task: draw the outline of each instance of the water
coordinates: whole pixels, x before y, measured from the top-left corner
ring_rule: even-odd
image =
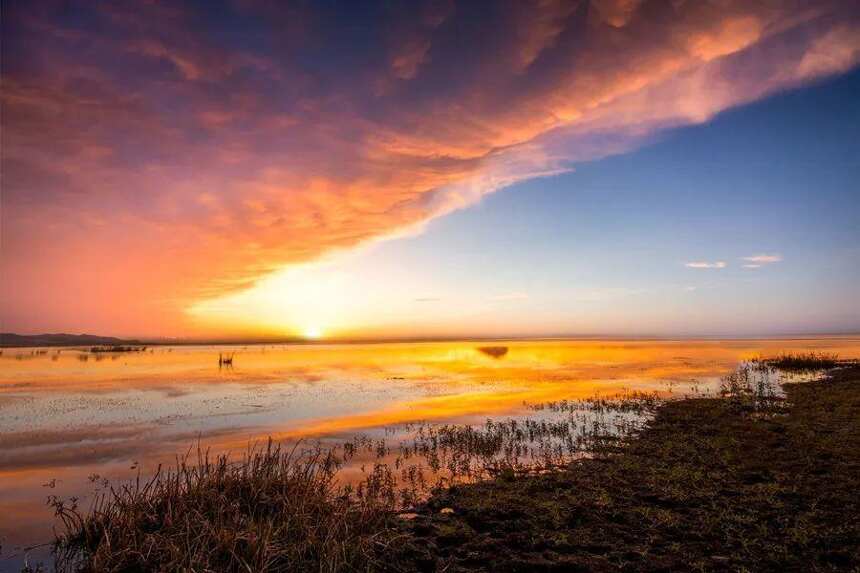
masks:
[[[0,361],[0,571],[18,571],[26,548],[50,540],[54,517],[45,502],[48,495],[80,497],[84,508],[99,480],[121,481],[137,475],[148,476],[159,463],[168,462],[197,444],[216,452],[242,452],[252,443],[270,436],[280,440],[347,440],[358,434],[388,433],[415,423],[479,423],[489,418],[502,420],[534,412],[535,404],[613,394],[629,389],[659,392],[666,396],[713,392],[719,380],[742,360],[787,351],[834,351],[844,358],[860,358],[860,338],[824,338],[800,340],[689,341],[516,341],[346,345],[212,346],[160,346],[142,352],[93,354],[84,349],[4,349]],[[218,354],[234,353],[233,367],[218,367]],[[44,557],[45,549],[31,550],[32,556]]]

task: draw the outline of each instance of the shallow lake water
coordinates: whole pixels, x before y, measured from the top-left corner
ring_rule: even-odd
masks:
[[[361,345],[157,346],[142,352],[93,354],[86,348],[2,349],[0,368],[0,571],[19,571],[28,547],[49,541],[55,518],[46,504],[47,496],[80,497],[83,508],[92,497],[94,481],[105,479],[115,482],[151,474],[156,466],[199,446],[215,452],[240,452],[265,438],[334,442],[422,423],[480,423],[488,419],[508,420],[547,402],[615,395],[626,390],[655,391],[666,397],[715,392],[719,381],[743,360],[790,351],[822,351],[860,359],[860,338],[833,337],[815,339],[666,341],[568,340],[365,344]],[[233,354],[233,366],[219,367],[219,355]],[[45,548],[29,550],[30,560],[44,558]]]

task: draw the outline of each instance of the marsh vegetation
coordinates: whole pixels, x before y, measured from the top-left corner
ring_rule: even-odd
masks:
[[[693,396],[667,402],[659,393],[635,392],[526,405],[530,414],[471,425],[418,423],[398,428],[396,441],[362,435],[333,447],[301,443],[286,446],[268,442],[237,459],[197,450],[147,479],[109,486],[88,509],[75,500],[50,500],[61,524],[56,541],[57,568],[62,571],[149,571],[172,570],[256,571],[446,570],[625,569],[776,570],[785,566],[827,570],[860,563],[857,491],[860,435],[860,370],[849,365],[828,381],[779,387],[774,371],[781,364],[823,364],[821,356],[782,356],[748,363],[723,379],[718,397]]]
[[[531,415],[470,425],[418,423],[390,429],[399,438],[392,440],[361,435],[330,448],[299,442],[288,447],[270,442],[239,457],[213,456],[198,449],[176,460],[172,468],[161,468],[150,478],[116,485],[102,484],[91,507],[83,509],[76,500],[49,499],[62,527],[56,541],[57,568],[62,571],[132,571],[147,570],[281,571],[381,569],[390,565],[385,558],[388,546],[403,537],[398,524],[434,494],[456,485],[557,471],[579,458],[609,455],[663,403],[656,393],[628,392],[603,397],[528,405]],[[358,478],[347,479],[342,476],[345,466],[358,471]]]
[[[759,363],[771,368],[783,371],[806,372],[811,371],[824,370],[836,367],[840,362],[838,355],[829,353],[812,351],[805,353],[785,353],[769,358],[759,359]]]
[[[105,353],[120,353],[141,352],[145,352],[148,348],[145,346],[137,346],[115,345],[106,345],[104,346],[96,346],[90,347],[89,352],[94,354]]]

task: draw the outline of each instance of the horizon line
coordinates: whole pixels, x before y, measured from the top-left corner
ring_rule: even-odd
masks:
[[[640,334],[567,334],[480,336],[456,336],[450,335],[398,337],[339,337],[311,339],[299,337],[268,337],[264,336],[250,337],[131,337],[61,332],[53,333],[23,334],[8,332],[0,332],[0,348],[21,348],[31,346],[26,344],[5,344],[3,339],[9,336],[27,338],[37,342],[39,338],[66,336],[71,337],[85,337],[105,339],[105,342],[82,342],[78,345],[107,344],[131,344],[161,346],[181,346],[210,345],[214,346],[283,344],[298,345],[327,345],[465,342],[488,342],[501,341],[510,342],[533,341],[592,341],[599,340],[622,341],[626,340],[647,341],[722,340],[799,340],[821,338],[860,338],[859,330],[833,331],[789,332],[762,334],[721,334],[717,333],[667,334],[644,333]],[[76,344],[67,344],[46,342],[40,346],[76,346]]]

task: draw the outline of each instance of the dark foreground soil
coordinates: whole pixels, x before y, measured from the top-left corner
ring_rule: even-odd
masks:
[[[568,470],[539,476],[504,479],[453,488],[430,499],[414,520],[403,522],[402,541],[383,560],[392,570],[403,571],[762,571],[860,571],[860,366],[836,369],[830,377],[818,382],[786,385],[787,402],[765,413],[721,399],[700,399],[672,402],[661,409],[649,427],[614,454],[578,462]]]

